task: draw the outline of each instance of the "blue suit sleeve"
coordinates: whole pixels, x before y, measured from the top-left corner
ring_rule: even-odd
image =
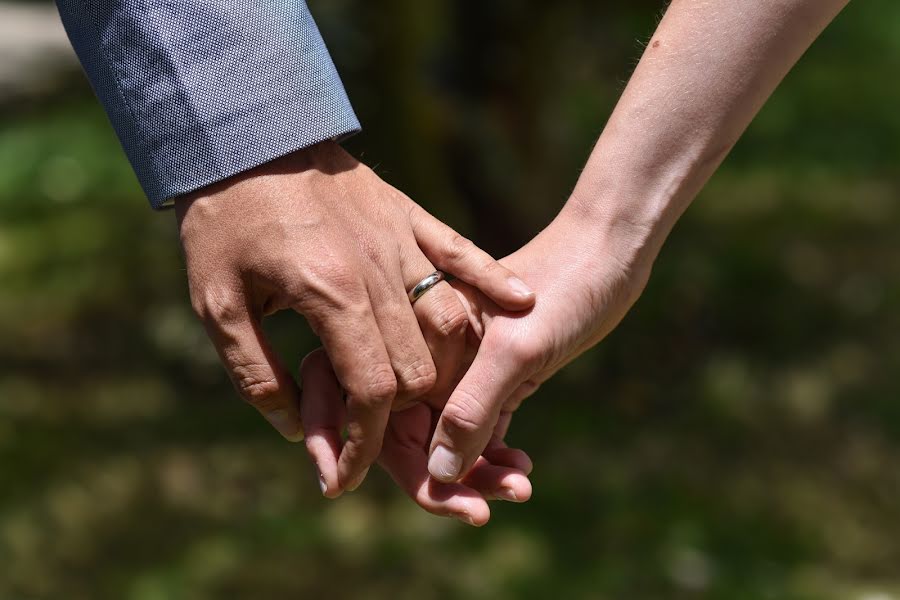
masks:
[[[336,70],[304,0],[181,0],[176,2],[136,0],[56,0],[63,23],[93,87],[105,109],[142,186],[154,208],[160,208],[174,198],[324,140],[343,138],[359,130],[359,125]]]

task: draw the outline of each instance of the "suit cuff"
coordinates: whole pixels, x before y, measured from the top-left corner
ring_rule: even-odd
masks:
[[[153,208],[161,208],[172,199],[327,139],[342,139],[361,129],[336,69],[304,1],[268,0],[261,2],[230,1],[213,3],[197,0],[178,2],[95,2],[85,6],[80,0],[58,0],[61,16],[94,89],[105,108],[124,149]]]

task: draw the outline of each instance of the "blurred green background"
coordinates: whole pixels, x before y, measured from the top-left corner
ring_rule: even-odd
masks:
[[[868,0],[852,3],[786,80],[668,241],[646,293],[613,336],[556,377],[521,409],[509,437],[535,458],[534,499],[526,505],[494,505],[492,522],[481,531],[422,513],[381,473],[373,473],[360,491],[334,502],[323,501],[302,447],[286,444],[236,398],[189,306],[172,213],[152,214],[85,79],[62,57],[29,69],[51,81],[23,92],[8,84],[0,105],[0,598],[165,599],[328,597],[333,598],[900,599],[900,2]],[[311,4],[366,130],[347,146],[424,206],[498,256],[515,249],[552,218],[571,187],[663,8],[660,1],[313,0]],[[266,324],[287,360],[295,362],[316,343],[299,316],[279,315]]]

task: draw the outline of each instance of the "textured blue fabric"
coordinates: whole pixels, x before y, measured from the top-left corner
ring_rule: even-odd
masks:
[[[359,130],[359,124],[315,23],[304,0],[56,0],[63,22],[95,91],[102,102],[137,175],[154,209],[163,206],[168,200],[324,140],[341,138]]]

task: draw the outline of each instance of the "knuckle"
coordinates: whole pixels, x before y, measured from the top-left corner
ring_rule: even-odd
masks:
[[[302,298],[310,295],[321,299],[334,306],[343,306],[349,302],[357,301],[363,288],[359,279],[354,271],[345,264],[335,260],[323,260],[298,277],[294,278],[295,284],[292,292],[295,297]]]
[[[360,253],[364,260],[372,264],[380,265],[384,263],[387,252],[378,239],[371,237],[365,237],[358,241]]]
[[[340,265],[337,264],[326,267],[327,271],[322,274],[323,279],[330,288],[345,294],[349,294],[356,290],[360,285],[358,278],[346,265]]]
[[[207,287],[191,291],[191,305],[194,312],[199,319],[205,322],[222,323],[229,323],[238,320],[243,311],[241,304],[236,298],[234,293],[229,290],[213,287]]]
[[[452,261],[460,261],[466,258],[470,253],[474,247],[474,244],[466,237],[458,233],[454,233],[448,241],[446,249],[448,259]]]
[[[484,256],[483,260],[479,261],[479,268],[486,276],[491,277],[504,276],[507,274],[507,270],[496,260],[488,256]]]
[[[506,350],[517,364],[524,369],[532,370],[542,361],[544,353],[540,343],[536,339],[526,337],[518,336],[508,341],[507,349]]]
[[[469,324],[468,315],[463,307],[454,299],[453,303],[441,308],[437,313],[433,319],[433,325],[438,333],[444,338],[456,337],[464,334]]]
[[[462,391],[457,391],[453,403],[448,403],[443,412],[442,419],[445,427],[451,437],[457,434],[470,435],[480,432],[488,419],[490,412],[486,406],[472,394]]]
[[[361,402],[374,409],[378,409],[389,406],[397,392],[397,380],[389,364],[380,364],[370,368],[361,382],[351,385],[347,390],[356,401]]]
[[[432,360],[428,357],[419,359],[403,371],[399,378],[399,385],[404,391],[413,396],[417,397],[425,394],[433,388],[437,381],[437,370]]]
[[[264,410],[274,408],[279,404],[282,388],[276,378],[271,374],[267,376],[256,373],[260,368],[252,366],[247,366],[235,369],[234,382],[239,393],[246,402],[258,409]]]

